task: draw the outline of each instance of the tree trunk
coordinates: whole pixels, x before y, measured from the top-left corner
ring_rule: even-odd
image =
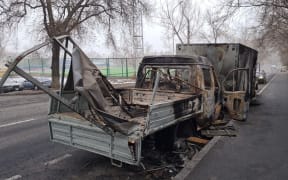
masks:
[[[59,65],[60,50],[59,45],[58,47],[55,41],[52,46],[52,63],[51,67],[52,71],[52,82],[51,87],[54,89],[59,89],[60,87],[59,78],[60,80]]]
[[[187,44],[190,44],[190,35],[191,37],[190,32],[191,34],[190,29],[190,21],[187,17]]]

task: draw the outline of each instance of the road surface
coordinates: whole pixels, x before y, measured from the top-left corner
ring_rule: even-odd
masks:
[[[234,122],[239,132],[238,136],[234,138],[224,138],[218,142],[202,160],[186,179],[207,180],[279,180],[288,179],[288,159],[287,155],[288,151],[288,145],[287,141],[288,135],[288,97],[287,93],[288,87],[288,73],[281,73],[276,76],[271,83],[258,98],[258,103],[250,108],[249,116],[247,122]]]

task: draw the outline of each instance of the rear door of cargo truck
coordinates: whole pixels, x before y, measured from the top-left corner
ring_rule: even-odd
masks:
[[[246,120],[249,108],[249,69],[245,68],[239,68],[231,71],[228,74],[223,82],[223,93],[225,106],[228,111],[229,114],[232,119],[241,120]]]

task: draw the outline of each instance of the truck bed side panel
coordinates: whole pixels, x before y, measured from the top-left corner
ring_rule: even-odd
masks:
[[[101,155],[124,162],[130,164],[136,165],[139,163],[134,158],[129,148],[128,143],[128,137],[120,134],[116,132],[114,137],[109,135],[99,128],[86,121],[80,120],[73,120],[70,118],[66,120],[64,119],[60,120],[56,118],[50,117],[49,119],[49,123],[51,139],[53,141],[69,145]],[[140,151],[141,145],[141,141],[136,143],[136,149]],[[137,154],[139,157],[140,155],[138,152]]]

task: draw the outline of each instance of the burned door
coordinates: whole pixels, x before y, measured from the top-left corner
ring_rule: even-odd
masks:
[[[202,118],[206,118],[212,120],[214,115],[215,107],[215,84],[213,76],[212,69],[209,67],[202,67],[201,70],[203,74],[203,82],[202,80],[203,86],[203,108],[204,112],[203,115],[204,117]]]
[[[225,106],[231,118],[238,120],[245,120],[247,119],[247,115],[249,108],[249,69],[245,68],[237,68],[239,69],[235,69],[228,73],[228,74],[223,82],[223,92]]]

